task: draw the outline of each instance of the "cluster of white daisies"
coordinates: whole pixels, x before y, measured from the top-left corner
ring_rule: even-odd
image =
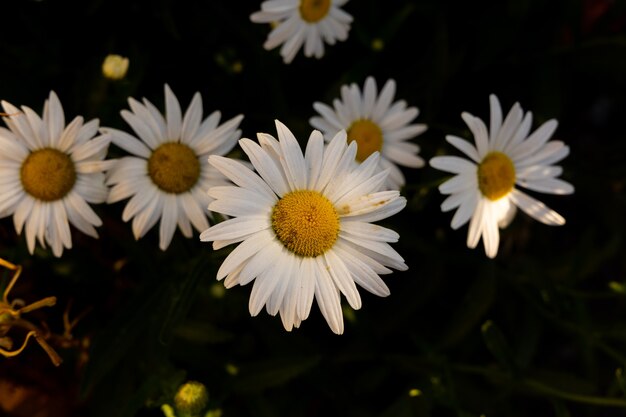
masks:
[[[395,101],[396,83],[389,79],[379,92],[374,78],[368,76],[362,89],[356,84],[343,86],[332,107],[318,102],[312,105],[319,114],[309,120],[313,128],[303,153],[299,142],[285,125],[276,120],[277,138],[263,132],[257,135],[258,142],[240,138],[242,114],[220,124],[221,114],[217,110],[204,119],[201,95],[196,93],[184,114],[172,90],[165,84],[165,109],[163,113],[148,100],[128,99],[130,110],[121,110],[121,115],[135,133],[99,126],[98,119],[85,123],[80,115],[67,124],[62,106],[54,91],[45,102],[42,117],[27,106],[18,108],[2,100],[7,129],[0,127],[0,217],[12,216],[17,234],[25,232],[27,247],[32,254],[37,242],[58,257],[73,246],[69,223],[82,232],[97,238],[96,228],[103,223],[90,204],[128,200],[121,216],[126,223],[132,219],[132,231],[137,240],[159,222],[159,248],[166,251],[178,226],[183,235],[191,239],[196,228],[202,241],[212,241],[214,250],[239,243],[225,259],[216,276],[228,287],[254,282],[249,303],[250,314],[257,315],[264,306],[271,315],[279,314],[288,331],[307,318],[314,298],[333,332],[343,333],[341,294],[355,310],[362,305],[357,285],[374,294],[385,297],[390,291],[379,275],[408,269],[403,259],[389,244],[398,241],[398,233],[372,223],[402,211],[407,201],[399,193],[406,180],[400,167],[417,168],[424,166],[417,144],[408,141],[426,130],[427,125],[411,123],[420,113],[403,100]],[[440,156],[430,159],[430,166],[455,175],[438,188],[448,196],[441,205],[442,211],[456,210],[451,225],[454,230],[469,222],[467,245],[474,249],[482,237],[487,256],[495,258],[499,244],[499,230],[509,224],[518,208],[545,224],[562,225],[565,219],[516,187],[556,194],[573,193],[573,186],[557,178],[563,170],[555,164],[570,152],[562,141],[549,141],[558,124],[550,119],[531,134],[532,116],[515,104],[504,119],[499,101],[492,94],[489,130],[482,120],[467,113],[461,115],[474,136],[474,144],[453,135],[445,139],[468,157]],[[289,63],[303,44],[305,56],[323,56],[323,40],[330,44],[346,38],[351,17],[339,8],[348,0],[274,0],[263,2],[262,11],[251,15],[254,22],[280,22],[270,34],[265,46],[268,50],[282,43],[281,56]],[[250,163],[224,157],[239,143]],[[110,143],[129,154],[120,158],[106,160]],[[211,226],[212,213],[221,213],[227,219]]]

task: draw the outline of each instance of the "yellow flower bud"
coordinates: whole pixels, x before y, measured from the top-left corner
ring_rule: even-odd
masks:
[[[115,54],[109,54],[105,59],[102,65],[102,72],[105,77],[112,80],[118,80],[124,78],[127,72],[129,65],[129,59]]]
[[[175,396],[174,401],[176,411],[178,416],[199,416],[208,403],[208,393],[205,386],[201,383],[196,381],[189,381],[180,386]]]

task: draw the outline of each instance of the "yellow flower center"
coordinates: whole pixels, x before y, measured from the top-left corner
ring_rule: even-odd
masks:
[[[170,193],[179,194],[190,190],[195,184],[199,178],[200,174],[200,164],[196,155],[188,146],[180,143],[170,142],[161,145],[153,152],[148,161],[148,173],[154,184],[164,191]]]
[[[301,0],[300,5],[300,13],[303,20],[309,23],[315,23],[321,20],[328,14],[331,4],[331,0]]]
[[[367,119],[361,119],[352,123],[347,132],[348,143],[356,141],[358,146],[357,151],[356,160],[360,162],[364,161],[373,153],[382,149],[383,141],[383,135],[381,130],[377,124]]]
[[[76,172],[74,164],[70,157],[66,154],[56,149],[50,148],[44,148],[32,152],[24,161],[21,167],[20,174],[21,183],[25,191],[35,198],[44,201],[54,201],[62,198],[72,190],[76,180]]]
[[[272,226],[278,238],[286,248],[297,255],[305,257],[315,257],[321,255],[333,246],[339,235],[340,223],[338,214],[331,202],[325,196],[315,191],[302,190],[290,192],[277,202],[272,211]]]
[[[516,178],[514,165],[510,158],[502,152],[492,152],[487,154],[478,167],[477,172],[479,188],[483,195],[489,199],[495,201],[507,195],[512,189],[515,183]]]

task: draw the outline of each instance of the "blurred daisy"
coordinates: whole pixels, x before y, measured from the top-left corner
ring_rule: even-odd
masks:
[[[126,205],[122,215],[124,222],[133,219],[132,228],[135,238],[140,239],[160,218],[159,247],[164,251],[169,246],[177,225],[185,237],[192,238],[192,224],[199,232],[209,227],[207,207],[211,200],[206,192],[211,186],[227,184],[227,179],[207,163],[207,159],[210,154],[224,155],[234,147],[241,133],[238,127],[244,116],[239,115],[218,126],[221,115],[218,110],[202,121],[203,108],[200,94],[196,92],[183,118],[179,102],[169,87],[165,84],[165,116],[150,102],[144,98],[142,104],[130,97],[128,101],[132,111],[122,110],[120,115],[132,128],[139,138],[113,128],[101,128],[102,132],[109,133],[114,144],[134,155],[121,158],[108,172],[107,183],[112,186],[107,202],[112,203],[131,197]]]
[[[56,94],[52,91],[45,103],[41,119],[30,107],[22,106],[21,110],[2,100],[3,109],[10,116],[3,118],[10,130],[0,127],[0,217],[12,216],[16,231],[20,235],[25,225],[26,240],[29,253],[34,253],[36,239],[44,249],[49,244],[55,257],[61,257],[64,248],[72,248],[72,241],[69,222],[84,233],[97,239],[98,235],[94,227],[102,224],[101,220],[87,203],[101,203],[105,201],[108,193],[103,172],[111,161],[104,161],[110,141],[109,135],[96,136],[98,129],[98,120],[94,119],[84,125],[82,116],[75,117],[66,127],[63,108]]]
[[[250,17],[254,23],[269,23],[276,24],[264,44],[264,49],[270,50],[282,44],[280,53],[286,63],[290,63],[304,43],[304,54],[308,57],[314,56],[319,59],[324,55],[324,42],[333,45],[337,40],[342,41],[347,39],[353,17],[340,8],[349,0],[268,0],[261,3],[261,11],[253,13]]]
[[[424,160],[418,156],[419,146],[406,141],[424,132],[428,127],[424,124],[408,124],[420,114],[416,107],[408,107],[403,99],[392,104],[396,88],[395,80],[389,79],[378,96],[375,78],[367,77],[362,94],[357,84],[341,86],[341,100],[335,99],[333,103],[334,108],[316,101],[313,106],[321,116],[312,117],[309,122],[313,127],[322,131],[327,141],[339,131],[345,129],[349,142],[356,141],[358,145],[356,160],[361,163],[374,152],[379,151],[382,155],[379,168],[391,170],[384,187],[391,189],[400,189],[405,183],[405,177],[396,165],[417,168],[424,166]]]
[[[379,191],[387,175],[387,171],[376,173],[379,155],[374,154],[360,165],[355,165],[356,144],[347,144],[345,131],[339,132],[326,148],[320,131],[312,131],[304,156],[296,139],[285,125],[276,120],[279,141],[267,134],[258,133],[260,145],[248,139],[240,139],[240,145],[249,157],[258,175],[239,162],[216,156],[210,156],[208,161],[237,185],[214,187],[208,193],[216,200],[209,205],[209,209],[233,217],[201,233],[201,241],[213,241],[214,250],[242,241],[227,257],[218,271],[217,280],[225,279],[225,286],[245,285],[254,280],[249,305],[250,314],[255,317],[265,304],[268,313],[274,315],[279,311],[285,328],[289,331],[308,317],[314,297],[333,332],[341,334],[344,330],[340,294],[344,295],[353,310],[362,307],[356,284],[379,296],[388,296],[389,290],[378,274],[392,273],[388,266],[401,270],[408,269],[403,260],[387,242],[396,242],[399,236],[396,232],[371,223],[388,217],[400,211],[407,203],[398,191]]]
[[[482,120],[465,112],[461,115],[474,136],[475,146],[460,138],[446,135],[446,140],[469,157],[472,161],[454,156],[433,157],[430,161],[430,166],[456,175],[439,187],[440,192],[449,195],[441,207],[443,212],[457,209],[450,226],[455,230],[470,220],[467,246],[474,249],[482,236],[487,257],[495,258],[499,244],[499,227],[504,228],[510,223],[516,212],[516,206],[537,220],[548,225],[564,225],[565,219],[542,203],[515,187],[516,184],[530,190],[555,194],[569,194],[574,192],[574,186],[557,178],[562,172],[562,167],[553,165],[568,155],[569,149],[562,141],[548,141],[557,127],[557,121],[553,119],[546,122],[529,136],[532,120],[531,112],[524,113],[519,104],[515,103],[503,122],[501,106],[496,96],[490,95],[491,118],[489,132]]]

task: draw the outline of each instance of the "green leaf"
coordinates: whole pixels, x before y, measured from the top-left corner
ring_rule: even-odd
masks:
[[[487,320],[481,327],[482,336],[486,346],[502,368],[515,375],[519,374],[519,367],[515,359],[512,351],[501,330],[490,320]]]
[[[440,344],[442,348],[446,348],[456,344],[468,334],[482,319],[494,301],[495,291],[495,278],[492,270],[481,272],[467,292],[465,298],[457,308],[447,329],[441,340]]]
[[[240,375],[235,382],[234,388],[236,391],[253,392],[261,391],[265,389],[282,385],[306,373],[315,367],[320,363],[320,356],[313,356],[311,357],[302,357],[274,359],[249,365],[248,367],[242,366]]]

